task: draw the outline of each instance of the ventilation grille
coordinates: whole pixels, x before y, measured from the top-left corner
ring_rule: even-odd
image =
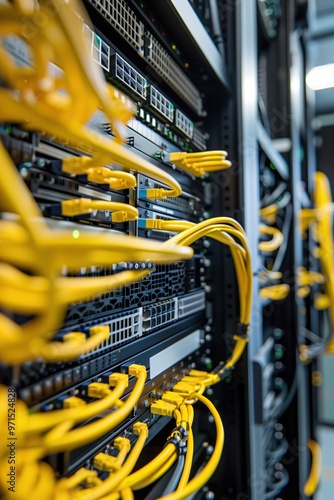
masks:
[[[204,135],[200,130],[195,127],[194,130],[192,142],[196,148],[200,150],[200,151],[204,151],[207,149],[205,136]]]
[[[150,104],[159,114],[165,118],[170,122],[173,122],[174,118],[174,105],[165,97],[154,87],[150,86],[149,90],[150,98]]]
[[[189,315],[205,309],[205,294],[204,290],[199,292],[179,299],[178,317],[180,319]]]
[[[188,210],[193,211],[195,207],[195,203],[193,199],[191,198],[186,198],[181,196],[179,197],[166,197],[165,200],[170,204],[174,205],[183,209],[187,209]]]
[[[194,132],[194,126],[193,122],[184,115],[181,111],[177,109],[176,111],[175,118],[175,125],[177,129],[178,129],[191,139],[193,138]]]
[[[202,111],[202,101],[199,91],[184,72],[157,40],[149,33],[144,34],[144,25],[139,20],[133,11],[124,0],[88,0],[108,21],[118,32],[124,38],[134,47],[138,54],[144,57],[147,61],[157,72],[197,114],[201,115]],[[144,45],[146,48],[145,55],[143,49]]]
[[[114,77],[125,85],[132,90],[143,99],[146,99],[146,91],[147,83],[146,79],[142,76],[128,63],[118,54],[114,54],[111,59],[111,73]]]
[[[167,52],[151,34],[148,34],[150,51],[147,55],[147,60],[152,66],[164,79],[180,96],[187,104],[199,114],[201,114],[202,108],[201,98],[198,90]]]
[[[143,330],[146,331],[165,325],[177,319],[177,298],[176,298],[161,302],[151,306],[148,306],[143,309]]]
[[[107,71],[109,71],[110,65],[110,46],[106,43],[85,24],[83,28],[84,30],[84,34],[89,44],[93,60],[97,62],[101,67]]]
[[[88,356],[91,356],[98,352],[108,349],[133,339],[133,338],[142,336],[142,311],[140,307],[139,309],[134,312],[125,315],[112,320],[105,324],[110,326],[110,334],[109,338],[99,345],[96,349],[81,357],[82,359]]]
[[[138,53],[142,54],[142,40],[144,32],[144,27],[135,14],[124,0],[89,0],[103,15],[116,30],[135,48]]]

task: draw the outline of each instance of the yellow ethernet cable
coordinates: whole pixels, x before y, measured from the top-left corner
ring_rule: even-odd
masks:
[[[96,481],[97,475],[97,470],[92,470],[81,468],[74,474],[68,478],[64,478],[58,481],[57,486],[65,490],[65,489],[69,491],[77,487],[81,484],[87,484],[87,482],[91,483],[92,481]]]
[[[116,457],[101,452],[94,457],[93,463],[95,468],[102,471],[107,472],[111,472],[119,470],[131,448],[131,444],[129,439],[124,437],[119,437],[114,440],[113,447],[119,451]]]
[[[330,337],[314,345],[300,345],[300,359],[305,362],[324,353],[333,354],[334,336],[334,247],[332,231],[332,221],[333,205],[330,187],[328,179],[324,173],[320,172],[315,172],[314,177],[313,201],[314,205],[314,209],[303,209],[300,216],[301,222],[301,228],[304,233],[309,226],[313,237],[319,246],[315,250],[315,255],[319,260],[322,274],[324,278],[323,286],[325,294],[315,302],[315,306],[321,308],[328,308],[331,329],[331,333]],[[310,275],[316,282],[321,283],[321,275]],[[305,296],[308,290],[306,288]]]
[[[134,500],[134,498],[132,490],[130,488],[126,488],[120,492],[122,500]]]
[[[190,153],[182,152],[178,152],[170,153],[169,160],[183,170],[196,177],[202,177],[207,173],[226,169],[231,167],[231,161],[226,160],[227,152],[223,151],[207,151],[203,152]]]
[[[133,432],[138,434],[138,439],[130,452],[128,457],[122,466],[116,472],[112,473],[96,487],[81,491],[76,492],[73,497],[74,499],[91,500],[98,500],[107,494],[115,490],[118,486],[133,470],[142,451],[148,436],[148,428],[146,424],[138,422],[133,426]]]
[[[101,184],[105,184],[109,185],[110,189],[119,190],[128,189],[136,187],[136,178],[131,174],[126,172],[114,170],[107,167],[93,168],[92,167],[82,172],[87,175],[87,180],[94,183]],[[66,162],[69,160],[65,158],[63,162],[62,168],[63,172],[67,172],[66,168],[68,168],[70,174],[71,172],[71,164]]]
[[[50,285],[47,279],[39,276],[29,276],[11,265],[5,264],[0,264],[0,272],[1,288],[4,293],[0,298],[0,303],[3,307],[21,313],[36,314],[40,314],[48,307],[48,294],[50,290]],[[149,274],[150,270],[146,271],[126,271],[109,276],[80,278],[72,278],[59,277],[55,278],[55,282],[56,288],[60,295],[59,299],[59,304],[65,306],[71,303],[86,300],[100,293],[120,287],[138,280]],[[52,250],[50,247],[50,256],[52,256]]]
[[[259,243],[258,247],[261,252],[272,252],[278,249],[282,244],[284,240],[284,236],[280,230],[274,227],[264,225],[260,225],[260,234],[270,236],[273,238],[269,241],[263,241]]]
[[[224,431],[221,419],[213,403],[203,396],[196,393],[189,393],[190,398],[201,401],[208,408],[214,419],[217,434],[213,453],[206,465],[196,476],[189,481],[193,450],[192,433],[190,438],[191,442],[187,441],[188,445],[186,455],[189,453],[188,461],[186,460],[183,472],[181,476],[179,484],[176,491],[164,497],[169,500],[181,500],[189,496],[196,491],[200,490],[207,482],[214,472],[220,460],[224,444]],[[143,488],[151,484],[165,474],[176,460],[175,445],[168,441],[168,444],[164,447],[163,451],[145,466],[129,476],[122,482],[118,486],[117,491],[99,499],[102,500],[119,500],[122,489],[129,488],[135,490]],[[188,414],[185,422],[182,421],[185,430],[191,430],[193,415],[193,410],[189,411],[190,405],[186,405]]]
[[[59,420],[56,415],[63,411],[51,412],[51,421],[44,425],[47,415],[28,416],[26,405],[22,401],[17,401],[18,416],[16,433],[20,437],[17,470],[18,488],[22,493],[42,491],[44,486],[44,494],[41,498],[53,500],[73,499],[74,495],[69,490],[74,487],[80,482],[85,482],[91,487],[97,487],[102,483],[98,477],[92,478],[92,471],[78,473],[80,476],[55,482],[54,472],[48,465],[38,461],[45,455],[49,453],[48,449],[54,444],[58,451],[80,446],[109,432],[113,426],[123,421],[131,411],[138,400],[143,389],[146,377],[145,367],[138,365],[130,365],[129,374],[134,376],[138,379],[132,392],[125,402],[117,410],[96,422],[91,423],[73,431],[69,430],[77,423],[98,413],[112,406],[112,402],[103,384],[94,384],[101,387],[94,387],[93,395],[104,394],[109,406],[102,402],[97,409],[99,401],[87,406],[64,411]],[[114,404],[127,384],[127,378],[122,374],[112,374],[109,379],[109,383],[116,386],[112,396]],[[36,425],[30,441],[25,424],[32,418]],[[7,491],[6,476],[0,473],[0,489]],[[52,422],[52,430],[42,437],[40,433],[44,426],[44,430],[49,427]],[[1,400],[4,395],[5,389],[0,387]],[[0,448],[0,466],[2,459],[3,449]],[[40,478],[41,470],[45,475],[45,481]],[[80,412],[85,412],[89,406],[90,410],[85,415]],[[72,444],[68,443],[72,437]],[[45,487],[47,482],[50,488]],[[81,442],[75,442],[77,438]],[[7,470],[1,467],[0,470]]]
[[[213,417],[216,429],[216,440],[213,453],[204,468],[181,489],[163,497],[166,500],[182,500],[188,497],[195,492],[200,490],[209,480],[218,466],[222,453],[224,445],[224,428],[219,414],[212,402],[205,397],[194,392],[190,397],[196,398],[205,405]]]
[[[48,362],[53,363],[60,361],[65,362],[74,360],[87,353],[95,349],[106,340],[108,340],[110,335],[110,330],[108,326],[107,328],[100,328],[100,330],[94,334],[91,334],[89,338],[87,339],[85,334],[78,332],[72,332],[63,336],[63,342],[51,342],[45,345],[41,350],[40,354],[42,359]]]
[[[94,156],[81,157],[76,163],[78,167],[77,173],[88,173],[94,176],[93,170],[111,163],[119,165],[129,171],[138,172],[158,180],[168,187],[153,193],[156,197],[179,196],[182,190],[179,184],[173,177],[121,146],[118,142],[124,139],[124,123],[130,119],[135,108],[128,99],[120,99],[120,93],[113,90],[104,80],[102,70],[91,59],[89,48],[82,31],[83,22],[89,24],[85,11],[76,0],[61,3],[54,0],[40,0],[29,4],[29,10],[21,2],[17,2],[0,6],[0,23],[2,36],[13,35],[22,38],[28,45],[36,62],[36,66],[17,66],[8,51],[2,46],[0,52],[0,61],[1,75],[9,87],[0,89],[0,100],[3,104],[0,113],[0,120],[4,122],[22,122],[28,130],[38,130],[83,149],[89,150]],[[112,140],[88,128],[86,123],[98,109],[102,109],[110,121],[117,140]],[[52,61],[62,70],[60,76],[54,76],[49,69]],[[123,174],[118,172],[115,177],[110,176],[110,182],[120,182]],[[73,168],[74,160],[67,160],[66,170]],[[37,20],[42,16],[48,21],[42,24]],[[129,181],[129,177],[123,177],[124,185]]]
[[[68,420],[72,421],[76,424],[87,421],[92,418],[95,417],[116,405],[118,406],[119,399],[123,396],[128,384],[128,375],[118,373],[114,373],[109,376],[109,385],[114,386],[113,390],[106,394],[102,398],[80,407],[68,408],[46,412],[32,414],[27,417],[24,430],[26,435],[32,435],[36,433],[42,433],[61,423]]]
[[[129,368],[129,375],[136,377],[137,381],[132,391],[123,404],[113,412],[109,413],[102,418],[75,429],[67,429],[65,424],[69,421],[73,427],[75,420],[62,420],[57,429],[57,425],[47,434],[43,437],[38,433],[29,434],[25,433],[22,448],[34,450],[40,456],[74,449],[91,442],[108,433],[127,418],[137,403],[143,391],[147,375],[145,367],[140,365],[133,364]],[[91,405],[87,405],[83,408],[78,411],[85,410]],[[72,411],[70,410],[59,410],[62,411]]]
[[[310,294],[312,286],[317,285],[323,285],[326,280],[325,276],[321,273],[313,271],[309,271],[303,267],[298,268],[297,279],[298,288],[297,291],[298,296],[302,298],[306,298]],[[329,297],[326,295],[322,295],[322,305],[325,305],[324,309],[330,308]],[[327,303],[323,304],[323,297],[326,297],[326,302]],[[318,309],[316,302],[315,300],[314,306]]]
[[[192,425],[194,417],[194,413],[193,406],[188,404],[187,406],[189,423],[188,435],[187,444],[187,448],[185,462],[183,471],[176,491],[182,491],[188,482],[190,477],[191,469],[193,463],[194,449],[194,438],[192,429]]]
[[[179,244],[191,245],[195,241],[204,236],[211,237],[230,247],[236,271],[239,291],[240,307],[240,322],[237,327],[237,332],[234,338],[236,342],[234,349],[230,357],[225,363],[221,363],[215,377],[217,383],[222,376],[227,376],[230,371],[241,356],[248,340],[248,326],[250,321],[252,293],[252,268],[250,256],[250,252],[245,232],[239,223],[233,219],[225,217],[216,217],[197,224],[184,221],[145,220],[146,227],[154,227],[158,229],[179,232],[178,234],[164,243],[164,246]]]
[[[133,473],[119,485],[118,492],[124,487],[129,487],[135,490],[141,489],[153,483],[165,474],[170,468],[176,460],[177,456],[176,442],[181,441],[180,431],[176,429],[169,438],[163,450],[150,462],[137,471]],[[191,428],[193,421],[193,410],[189,410],[189,405],[185,405],[187,409],[187,415],[184,415],[184,419],[180,423],[180,427],[186,431],[187,431]],[[177,407],[174,404],[174,410],[169,416],[176,418],[174,413]],[[173,442],[174,433],[177,441]]]
[[[137,220],[138,218],[138,209],[127,204],[107,201],[93,200],[86,198],[82,198],[76,199],[61,201],[61,207],[62,215],[72,217],[84,214],[90,214],[95,210],[111,211],[111,221],[117,223],[128,221]]]
[[[276,218],[279,210],[279,206],[277,203],[264,207],[260,209],[260,217],[262,220],[268,224],[273,224],[276,222]]]
[[[318,443],[315,440],[311,439],[308,442],[308,447],[312,455],[312,464],[310,473],[309,477],[304,486],[304,494],[309,497],[313,496],[318,488],[321,476],[321,449]]]
[[[114,492],[101,497],[101,500],[117,499],[121,497],[121,492],[125,489],[141,489],[151,484],[157,480],[167,472],[173,464],[177,458],[176,445],[175,443],[181,440],[180,431],[176,429],[169,438],[166,445],[161,453],[146,465],[122,481]],[[183,415],[180,425],[184,430],[190,429],[193,421],[193,409],[188,405],[183,405],[182,415]],[[177,407],[173,404],[174,412]]]
[[[274,300],[275,301],[279,301],[283,300],[287,297],[290,292],[290,286],[286,284],[277,284],[275,285],[263,287],[260,290],[260,297],[265,300],[266,299]]]
[[[22,451],[17,455],[16,468],[16,481],[14,497],[18,499],[24,499],[31,496],[45,500],[72,500],[75,489],[79,484],[90,486],[96,485],[101,481],[97,476],[97,471],[81,469],[70,478],[57,480],[54,472],[49,464],[42,462]],[[10,500],[13,496],[13,492],[8,490],[7,477],[4,473],[6,469],[0,458],[0,491],[1,497],[5,500]]]
[[[43,349],[53,332],[60,326],[66,307],[73,302],[91,299],[94,295],[118,288],[138,280],[147,275],[150,271],[125,271],[109,276],[94,278],[69,278],[59,276],[64,267],[74,270],[86,267],[128,261],[170,262],[190,258],[194,252],[190,249],[179,246],[167,249],[158,243],[127,236],[104,234],[92,234],[85,231],[50,231],[46,225],[35,202],[21,179],[4,148],[0,142],[0,189],[1,195],[0,210],[16,214],[17,220],[0,221],[0,258],[2,262],[0,268],[1,306],[18,313],[34,315],[33,319],[22,325],[18,325],[10,317],[0,314],[0,357],[2,361],[11,364],[19,364],[43,355]],[[22,272],[19,268],[30,271],[29,275]],[[93,341],[88,347],[95,345]]]

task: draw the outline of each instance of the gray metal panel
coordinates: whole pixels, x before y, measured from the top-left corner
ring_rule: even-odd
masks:
[[[327,89],[319,90],[315,92],[316,112],[317,115],[322,115],[329,114],[334,112],[334,88],[331,88]]]
[[[319,66],[327,64],[332,64],[334,61],[334,36],[327,36],[325,37],[309,41],[308,50],[309,61],[308,62],[310,67]],[[333,30],[334,32],[334,15],[331,22]]]
[[[194,10],[189,2],[184,0],[170,0],[174,7],[179,17],[181,18],[184,25],[184,29],[190,34],[200,50],[205,56],[209,64],[224,85],[227,85],[228,81],[225,62],[222,56],[208,34],[205,28],[197,16]]]
[[[292,152],[291,177],[292,175],[294,219],[298,220],[301,207],[298,195],[298,188],[301,182],[300,137],[300,132],[298,126],[299,120],[297,115],[298,111],[295,107],[298,97],[298,85],[299,81],[298,60],[300,57],[300,49],[298,35],[295,31],[291,36],[290,42],[291,50],[291,67],[290,84],[291,106],[291,135],[293,147]],[[307,480],[309,472],[308,460],[307,443],[309,436],[309,416],[308,375],[307,367],[297,362],[298,400],[298,444],[300,453],[298,457],[299,461],[299,479],[300,485],[304,485]],[[294,252],[294,262],[296,269],[303,265],[303,253],[302,242],[299,231],[298,226],[294,224],[293,228]],[[295,299],[300,312],[303,307],[303,302],[295,292]],[[297,329],[303,326],[303,320],[302,315],[297,313]],[[300,499],[306,498],[302,491],[300,491]]]
[[[239,141],[241,152],[243,179],[244,213],[244,226],[247,233],[252,254],[253,272],[259,268],[258,255],[258,233],[256,229],[259,224],[259,177],[257,131],[253,124],[257,121],[257,21],[256,3],[248,0],[241,0],[237,5],[237,31],[238,37],[237,68],[238,95],[240,104],[239,109]],[[248,481],[250,486],[252,500],[262,500],[265,486],[263,479],[264,465],[264,455],[260,453],[262,433],[261,426],[255,424],[254,412],[254,389],[252,367],[252,359],[259,350],[262,344],[262,309],[259,303],[258,281],[255,276],[253,292],[253,304],[248,351],[249,409],[250,458],[251,476]]]

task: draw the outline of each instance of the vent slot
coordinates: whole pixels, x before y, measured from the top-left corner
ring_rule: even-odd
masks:
[[[192,121],[185,115],[179,110],[177,108],[175,116],[175,124],[176,128],[185,134],[188,138],[192,139],[194,135],[194,125]]]
[[[179,299],[179,308],[178,315],[179,319],[183,318],[189,315],[205,309],[205,294],[204,290],[199,292]]]
[[[146,100],[146,94],[147,80],[139,73],[117,53],[111,57],[111,75],[117,80],[129,88],[142,98]]]

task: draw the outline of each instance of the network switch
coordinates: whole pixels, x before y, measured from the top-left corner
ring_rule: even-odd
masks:
[[[221,243],[234,246],[240,290],[242,280],[246,295],[240,294],[240,324],[248,328],[251,273],[247,242],[242,229],[232,219],[209,220],[210,200],[206,195],[206,177],[212,170],[229,168],[225,152],[206,153],[208,133],[205,120],[202,80],[180,60],[132,3],[124,0],[88,0],[94,24],[73,4],[38,1],[31,10],[48,16],[47,26],[41,25],[33,15],[14,2],[7,5],[10,12],[36,30],[35,38],[1,35],[6,61],[14,66],[17,77],[10,79],[6,64],[1,71],[1,89],[7,96],[8,123],[1,124],[1,155],[0,188],[4,203],[1,207],[0,225],[7,239],[1,251],[1,282],[5,290],[0,307],[7,330],[15,332],[12,338],[0,337],[11,349],[1,349],[0,372],[2,385],[13,388],[25,422],[19,450],[31,445],[32,455],[18,469],[18,482],[27,466],[48,472],[52,492],[64,488],[67,495],[93,493],[102,498],[95,488],[127,469],[138,446],[163,435],[176,420],[166,449],[182,447],[196,468],[208,466],[209,453],[203,459],[202,444],[213,439],[213,432],[198,423],[212,414],[218,441],[214,459],[216,468],[221,452],[222,421],[209,397],[208,387],[228,377],[247,344],[247,332],[236,335],[231,357],[210,368],[212,307],[208,284],[209,247],[205,238],[213,237]],[[204,410],[199,410],[193,426],[201,429],[195,459],[191,455],[194,402],[204,402]],[[193,154],[189,161],[201,164],[199,173],[171,154]],[[129,450],[118,453],[117,442],[125,442]],[[114,458],[120,462],[115,470],[107,470]],[[28,119],[20,117],[24,108]],[[44,451],[35,454],[35,446]]]

